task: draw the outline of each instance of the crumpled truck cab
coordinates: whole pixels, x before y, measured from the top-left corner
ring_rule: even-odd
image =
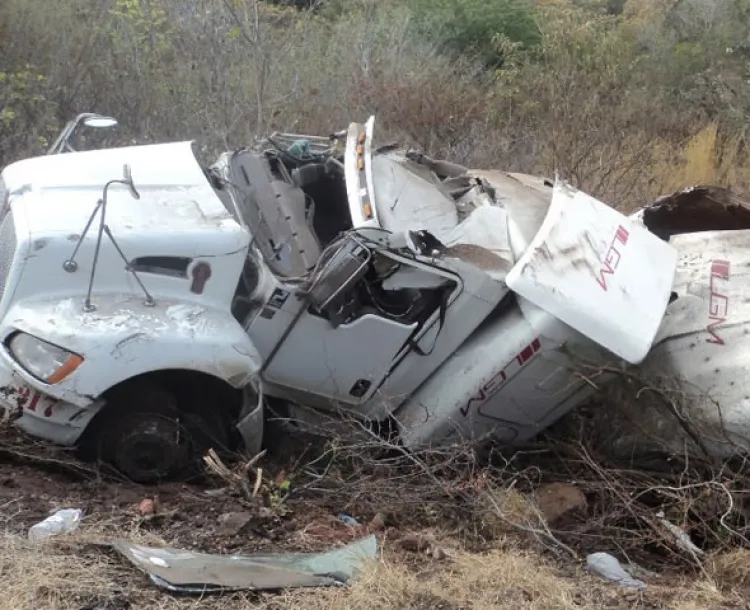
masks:
[[[390,425],[406,448],[415,449],[463,438],[524,442],[591,395],[597,385],[578,373],[577,359],[640,363],[650,350],[669,300],[676,267],[676,250],[637,222],[567,185],[500,171],[476,171],[397,147],[375,148],[373,118],[330,137],[270,134],[259,148],[226,152],[210,167],[201,166],[190,142],[65,154],[17,162],[2,172],[6,196],[0,302],[0,401],[20,414],[17,424],[37,437],[91,448],[132,478],[147,481],[173,475],[209,446],[243,446],[250,453],[260,448],[266,406],[293,419],[323,426],[331,415]]]
[[[260,376],[265,394],[291,417],[325,427],[325,413],[336,412],[367,420],[395,422],[404,445],[413,448],[449,441],[457,436],[480,437],[491,434],[507,442],[523,442],[590,395],[596,386],[576,373],[573,355],[640,362],[648,352],[668,301],[676,263],[676,252],[637,223],[575,189],[528,176],[489,171],[473,171],[408,150],[374,147],[372,118],[328,139],[279,134],[269,137],[263,156],[250,149],[226,153],[213,168],[252,235],[277,284],[261,298],[266,304],[259,315],[250,315],[245,326],[263,360]]]

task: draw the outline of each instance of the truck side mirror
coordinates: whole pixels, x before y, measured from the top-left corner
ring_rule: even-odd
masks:
[[[111,117],[99,115],[91,115],[83,119],[83,124],[88,127],[97,128],[108,128],[116,126],[118,123],[117,119]]]
[[[82,113],[67,123],[53,144],[48,150],[47,154],[59,154],[67,151],[74,152],[74,150],[70,144],[70,140],[78,127],[81,123],[88,127],[97,128],[110,128],[115,126],[119,123],[115,118],[101,115],[94,113]]]

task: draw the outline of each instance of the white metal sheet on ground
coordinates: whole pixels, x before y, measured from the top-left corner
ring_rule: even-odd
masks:
[[[557,184],[554,189],[552,203],[544,223],[528,248],[507,276],[507,284],[514,291],[620,357],[634,364],[641,362],[648,353],[661,323],[670,297],[677,263],[677,251],[636,222],[596,199],[565,184]]]

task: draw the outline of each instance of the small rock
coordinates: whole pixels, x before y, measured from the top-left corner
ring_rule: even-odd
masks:
[[[565,514],[575,510],[585,510],[587,503],[585,496],[581,490],[571,484],[563,483],[552,483],[540,487],[535,493],[536,501],[540,511],[546,522],[550,524],[556,521]]]
[[[429,545],[427,541],[417,536],[407,536],[402,538],[400,542],[402,549],[412,552],[421,552],[426,550]]]
[[[145,498],[139,503],[138,508],[138,512],[140,516],[145,517],[151,516],[155,514],[156,508],[154,500],[150,498]]]
[[[218,523],[217,534],[225,536],[233,536],[237,535],[249,524],[253,517],[252,513],[244,512],[232,512],[223,514],[218,519]]]
[[[369,529],[373,532],[383,531],[385,528],[385,519],[382,513],[377,513],[372,519],[369,524]]]
[[[221,496],[226,494],[228,490],[226,487],[224,488],[220,488],[205,490],[203,493],[208,496],[213,497]]]
[[[439,561],[445,559],[446,555],[446,554],[441,548],[437,547],[433,547],[431,551],[432,558],[435,560]]]

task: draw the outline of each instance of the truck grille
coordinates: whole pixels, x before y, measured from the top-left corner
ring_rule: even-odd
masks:
[[[2,300],[16,247],[16,235],[12,211],[8,210],[4,218],[0,224],[0,300]]]

